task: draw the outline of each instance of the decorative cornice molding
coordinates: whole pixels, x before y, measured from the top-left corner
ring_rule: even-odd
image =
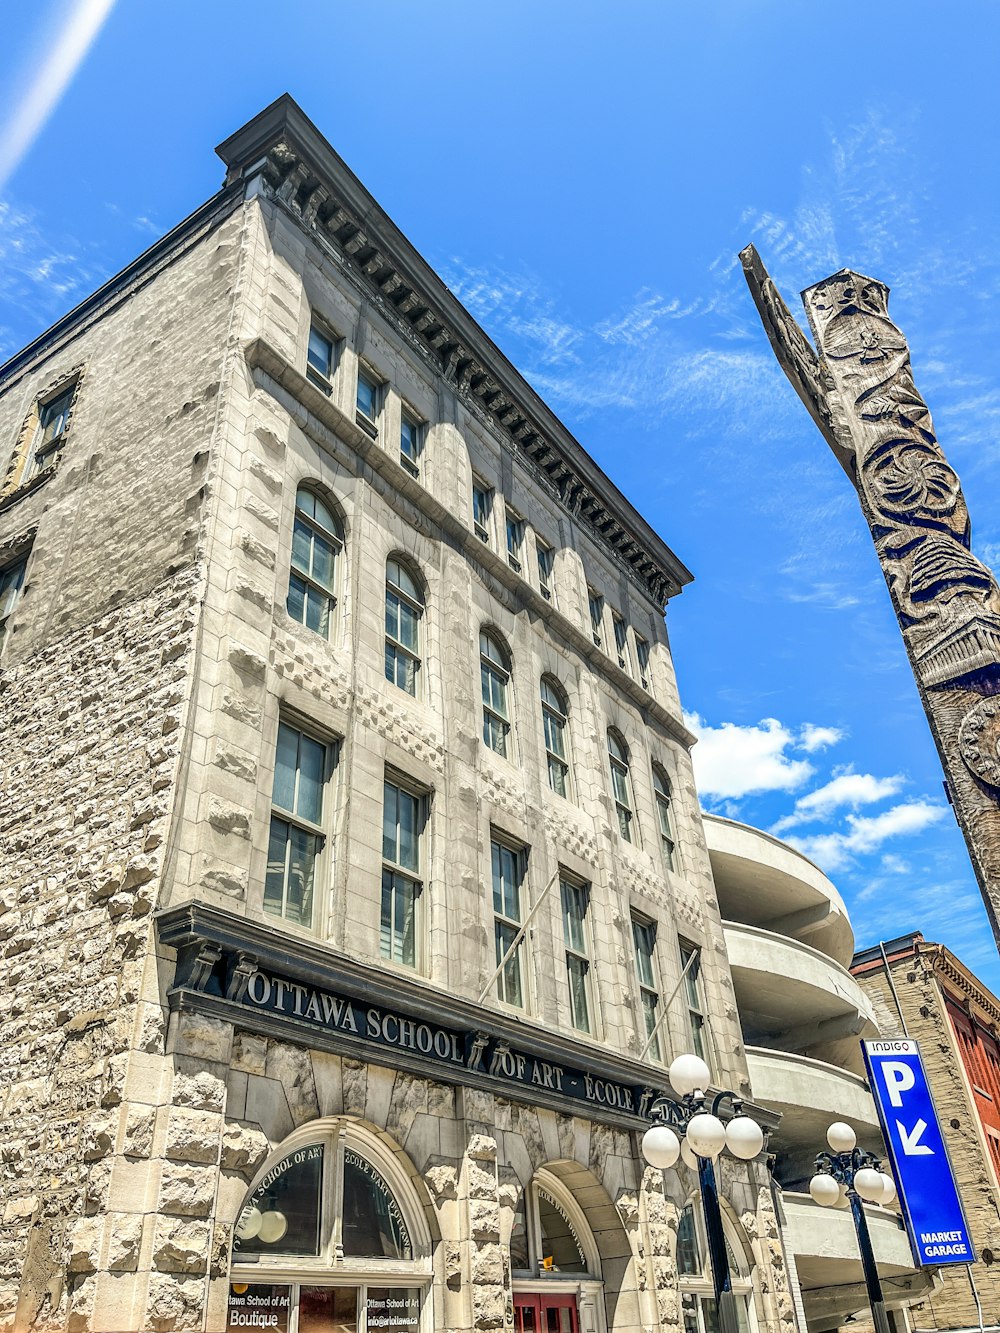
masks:
[[[615,561],[624,567],[661,609],[693,576],[611,482],[392,222],[297,105],[286,94],[217,148],[227,167],[227,189],[242,181],[248,193],[263,191],[308,230],[329,243],[370,303],[408,338],[472,411],[484,415],[573,517],[583,524]]]

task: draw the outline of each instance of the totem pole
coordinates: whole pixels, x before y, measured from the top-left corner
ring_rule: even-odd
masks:
[[[817,352],[795,321],[752,245],[740,254],[749,287],[776,357],[856,489],[881,564],[922,701],[945,772],[950,799],[963,832],[998,944],[1000,909],[1000,590],[992,573],[971,553],[969,516],[958,477],[946,461],[934,433],[929,410],[914,386],[907,341],[888,315],[888,288],[880,282],[844,269],[802,293]]]

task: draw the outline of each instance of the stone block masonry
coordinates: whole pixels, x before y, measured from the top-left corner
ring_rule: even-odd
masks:
[[[109,1210],[110,1164],[115,1152],[128,1152],[142,1132],[142,1106],[126,1099],[125,1078],[131,1053],[162,1050],[165,1023],[159,1007],[140,1003],[182,736],[189,657],[197,616],[199,570],[193,565],[144,596],[67,635],[4,673],[0,738],[0,845],[7,869],[0,896],[0,1111],[4,1126],[0,1231],[0,1329],[74,1327],[72,1313],[98,1264],[120,1272],[135,1268],[142,1240],[142,1214]]]

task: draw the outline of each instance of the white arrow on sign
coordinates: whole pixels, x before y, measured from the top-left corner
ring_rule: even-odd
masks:
[[[908,1131],[897,1118],[896,1123],[904,1155],[933,1155],[933,1150],[925,1144],[921,1144],[920,1140],[927,1127],[926,1121],[920,1118],[912,1130]]]

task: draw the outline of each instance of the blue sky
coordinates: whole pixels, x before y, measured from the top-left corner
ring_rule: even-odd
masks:
[[[474,3],[285,4],[51,0],[7,14],[0,77],[11,94],[0,127],[0,358],[10,354],[219,188],[223,172],[212,148],[282,91],[290,91],[400,226],[697,576],[667,615],[684,701],[702,740],[694,753],[704,805],[794,839],[835,878],[851,908],[859,947],[915,928],[947,944],[998,991],[1000,964],[960,835],[943,797],[940,771],[871,544],[846,479],[771,358],[735,256],[752,239],[798,314],[798,291],[846,264],[886,281],[942,442],[965,484],[977,554],[1000,564],[1000,290],[997,38],[996,4],[967,0],[959,14],[924,0],[840,10],[793,0],[707,0],[706,4]]]

